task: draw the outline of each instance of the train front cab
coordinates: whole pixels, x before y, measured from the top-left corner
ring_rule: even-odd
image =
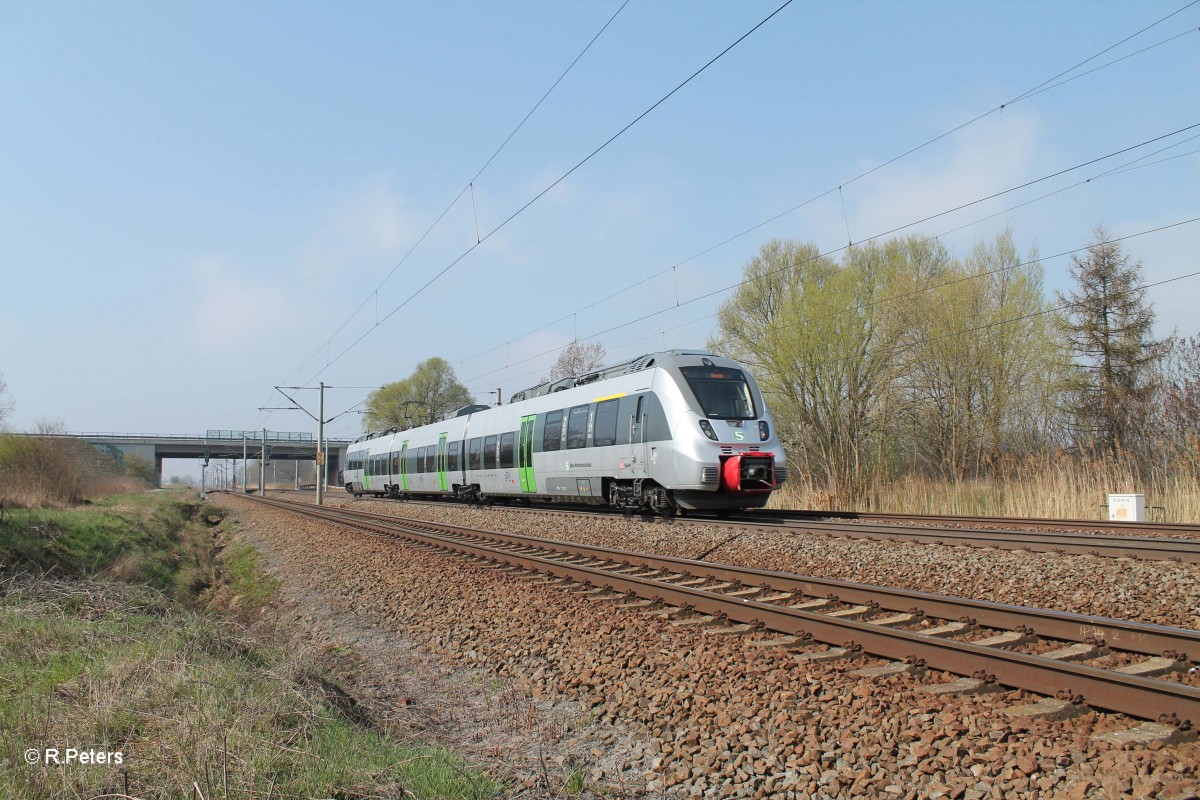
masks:
[[[786,460],[761,393],[752,377],[730,360],[704,356],[699,365],[681,365],[672,374],[688,410],[679,419],[679,429],[675,431],[677,471],[682,479],[673,494],[677,503],[683,508],[701,510],[726,510],[764,507],[773,492],[786,478]],[[686,477],[699,475],[698,485]]]

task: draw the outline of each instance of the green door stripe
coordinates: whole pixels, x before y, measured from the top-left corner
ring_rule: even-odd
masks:
[[[409,489],[409,479],[407,469],[407,458],[408,440],[403,440],[401,450],[401,461],[400,470],[402,487],[405,492]]]

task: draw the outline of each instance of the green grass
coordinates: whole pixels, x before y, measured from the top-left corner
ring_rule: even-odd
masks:
[[[10,509],[5,511],[0,526],[0,564],[54,577],[84,577],[105,576],[148,585],[165,591],[177,589],[176,580],[186,564],[196,565],[198,558],[182,537],[189,521],[199,512],[200,504],[193,498],[175,493],[150,493],[107,497],[92,505],[66,509]]]
[[[200,553],[213,552],[211,531],[203,526],[204,513],[194,500],[161,494],[113,499],[91,508],[8,518],[0,533],[0,551],[9,559],[68,577],[9,579],[0,583],[0,727],[9,746],[0,756],[0,796],[16,798],[84,798],[125,789],[138,798],[191,797],[193,780],[209,800],[260,797],[371,797],[484,798],[496,796],[503,788],[447,750],[402,745],[371,725],[368,713],[321,689],[337,684],[320,666],[291,652],[281,631],[249,631],[234,618],[214,613],[218,597],[238,597],[238,611],[259,610],[278,587],[260,571],[255,551],[244,545],[228,546],[217,563],[195,565]],[[122,752],[122,766],[28,766],[23,759],[25,749],[56,746]],[[205,568],[217,583],[187,596],[183,576]],[[127,581],[111,580],[119,564],[127,571]]]
[[[245,543],[231,546],[222,558],[225,570],[225,578],[230,590],[239,600],[240,606],[257,607],[264,605],[273,597],[279,586],[279,581],[263,573],[259,568],[259,555],[255,549]]]

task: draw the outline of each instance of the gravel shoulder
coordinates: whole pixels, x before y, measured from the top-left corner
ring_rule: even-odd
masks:
[[[634,742],[622,726],[595,723],[587,705],[568,698],[531,697],[512,676],[490,670],[476,652],[456,649],[448,659],[446,642],[411,635],[411,630],[397,623],[397,610],[404,608],[405,589],[383,579],[401,570],[420,585],[428,578],[422,572],[438,560],[416,550],[392,547],[365,536],[344,537],[345,531],[270,510],[253,507],[237,498],[216,494],[211,500],[233,512],[239,535],[262,555],[261,567],[281,582],[273,608],[286,628],[297,631],[291,646],[296,652],[317,654],[327,663],[340,662],[338,681],[355,707],[361,707],[379,727],[407,744],[447,746],[507,784],[506,796],[539,798],[559,796],[570,784],[588,776],[587,769],[611,768],[630,757]],[[429,597],[418,602],[427,620],[437,619]]]
[[[1195,629],[1200,627],[1200,565],[903,542],[841,539],[826,535],[679,522],[668,524],[615,517],[600,518],[539,513],[500,507],[485,508],[334,497],[329,498],[332,505],[446,523],[710,561],[999,602]]]
[[[584,784],[617,796],[680,797],[997,797],[1187,797],[1200,788],[1195,776],[1200,750],[1195,743],[1123,748],[1090,739],[1093,734],[1132,727],[1129,718],[1092,712],[1067,720],[1013,724],[999,710],[1032,699],[1019,691],[936,699],[923,688],[951,677],[937,672],[869,680],[852,673],[874,661],[805,663],[780,650],[755,646],[747,638],[719,636],[511,577],[421,550],[256,506],[231,496],[220,501],[240,509],[248,539],[262,545],[302,620],[308,615],[373,663],[415,701],[407,713],[426,714],[424,733],[447,732],[460,741],[479,740],[475,752],[511,769],[517,789],[535,793],[544,754],[560,777],[581,769]],[[616,522],[637,529],[636,548],[691,556],[721,541],[696,542],[688,527]],[[440,520],[498,528],[496,510],[434,509]],[[532,534],[580,539],[561,518],[524,514],[542,519]],[[590,531],[590,537],[625,536],[622,546],[635,546],[630,532]],[[431,508],[408,503],[405,513]],[[447,717],[459,727],[441,728]]]

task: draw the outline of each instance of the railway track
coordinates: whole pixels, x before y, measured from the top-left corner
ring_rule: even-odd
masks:
[[[1200,523],[1139,522],[1051,518],[902,514],[861,512],[795,510],[766,510],[766,514],[777,514],[800,518],[834,519],[847,521],[976,527],[990,529],[1039,530],[1073,532],[1101,532],[1143,535],[1158,533],[1180,538],[1200,537]]]
[[[761,570],[434,523],[348,509],[308,506],[276,499],[250,498],[253,502],[463,558],[528,579],[567,585],[595,600],[669,617],[681,625],[702,625],[723,633],[760,636],[763,644],[800,650],[799,659],[832,660],[867,654],[892,661],[862,673],[876,675],[918,671],[928,667],[963,676],[959,681],[929,687],[934,693],[975,693],[1000,685],[1047,695],[1042,707],[1066,715],[1090,706],[1185,729],[1200,721],[1200,687],[1196,686],[1194,658],[1200,653],[1200,632],[1195,631]]]
[[[986,529],[942,527],[927,525],[851,521],[865,518],[902,520],[902,516],[778,510],[763,510],[732,515],[726,518],[695,514],[675,519],[676,524],[720,525],[730,527],[788,529],[800,534],[812,533],[842,538],[901,541],[954,546],[966,546],[1144,560],[1160,560],[1200,564],[1200,539],[1025,529],[1015,528],[1020,519],[1000,519],[1000,523],[1012,526]],[[522,512],[574,516],[618,516],[623,512],[607,509],[550,507],[545,508],[513,506]],[[907,518],[931,521],[966,520],[986,521],[992,518],[952,518],[911,516]],[[1173,530],[1200,535],[1200,525],[1178,525]],[[1060,525],[1101,525],[1090,521],[1045,521],[1048,527],[1054,522]],[[443,501],[405,500],[414,503],[444,505]],[[1160,524],[1152,524],[1155,530],[1165,530]],[[1119,530],[1134,530],[1128,523]],[[838,521],[827,520],[830,515],[838,516]],[[1032,524],[1041,520],[1027,520]]]
[[[841,537],[876,540],[893,539],[914,542],[961,546],[988,547],[1035,552],[1052,552],[1115,558],[1130,558],[1144,560],[1165,560],[1200,564],[1200,539],[1079,532],[1068,530],[1033,530],[1017,527],[1016,520],[1004,520],[997,524],[1011,523],[1009,527],[977,528],[940,527],[927,524],[899,524],[900,517],[884,517],[898,522],[834,521],[812,518],[812,512],[763,511],[718,521],[723,524],[763,527],[780,527]],[[1200,533],[1200,526],[1180,526],[1193,529]],[[985,518],[970,518],[985,524]]]

